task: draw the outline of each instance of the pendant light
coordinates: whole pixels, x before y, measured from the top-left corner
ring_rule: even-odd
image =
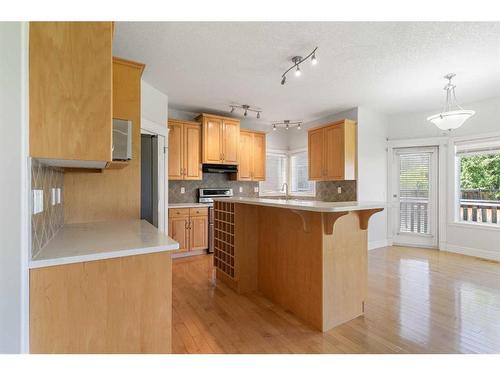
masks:
[[[468,119],[476,113],[472,110],[465,110],[460,106],[458,105],[455,93],[455,86],[450,82],[457,74],[451,73],[443,77],[449,81],[444,88],[446,92],[446,100],[443,112],[434,115],[427,118],[427,120],[431,122],[442,130],[448,130],[450,131],[459,128]]]

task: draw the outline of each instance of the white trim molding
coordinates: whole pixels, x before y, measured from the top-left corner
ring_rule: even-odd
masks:
[[[444,247],[439,249],[448,252],[471,256],[483,259],[488,260],[500,261],[500,252],[495,252],[482,249],[466,247],[450,244],[444,244]]]

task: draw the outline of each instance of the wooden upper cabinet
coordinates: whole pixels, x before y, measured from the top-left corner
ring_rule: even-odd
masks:
[[[211,164],[238,164],[240,125],[239,120],[225,117],[207,114],[202,114],[195,119],[202,122],[202,163]]]
[[[169,132],[168,133],[168,169],[169,179],[174,180],[182,180],[183,178],[184,153],[183,152],[183,126],[181,122],[178,122],[169,120],[168,125]]]
[[[309,180],[322,181],[347,180],[355,180],[357,164],[356,157],[356,122],[347,119],[313,129],[309,130],[308,135]]]
[[[112,22],[31,22],[29,32],[29,115],[30,157],[70,160],[112,161]]]
[[[240,130],[240,132],[239,162],[237,179],[240,181],[265,181],[266,172],[265,174],[266,167],[266,137],[265,133],[248,130]]]
[[[168,149],[169,180],[202,180],[201,159],[201,125],[197,122],[169,119],[168,126],[169,130]]]
[[[239,141],[240,129],[240,122],[236,120],[230,120],[224,119],[223,122],[222,147],[222,156],[224,164],[237,164],[238,162]]]
[[[240,133],[240,143],[238,173],[238,180],[243,181],[251,181],[252,177],[253,163],[252,153],[253,143],[253,133],[249,131],[243,131],[243,129]]]
[[[193,124],[191,123],[184,123],[184,163],[185,167],[184,172],[184,180],[202,180],[201,154],[201,125],[197,123]]]
[[[324,156],[324,141],[323,137],[324,133],[324,129],[316,129],[308,132],[308,145],[309,179],[316,181],[321,180],[324,176],[324,168],[323,164]]]

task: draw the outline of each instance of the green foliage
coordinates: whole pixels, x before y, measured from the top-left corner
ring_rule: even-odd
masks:
[[[461,189],[498,190],[493,194],[492,199],[500,199],[500,192],[497,191],[500,189],[500,154],[492,154],[488,155],[465,156],[460,158],[461,166]]]

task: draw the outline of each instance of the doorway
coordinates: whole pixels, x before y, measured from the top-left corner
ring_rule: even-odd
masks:
[[[438,147],[429,147],[421,148],[411,147],[409,148],[394,148],[392,158],[392,178],[391,185],[392,191],[393,223],[393,244],[398,245],[437,248],[438,242],[438,217],[437,213],[438,203]]]

